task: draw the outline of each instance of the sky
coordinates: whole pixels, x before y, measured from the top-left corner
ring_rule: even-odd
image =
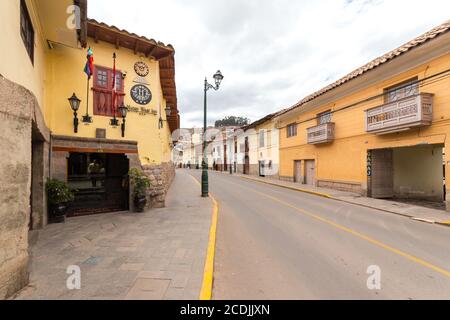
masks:
[[[243,116],[255,121],[270,113],[292,106],[304,97],[320,89],[375,58],[403,44],[438,25],[450,19],[450,0],[237,0],[91,0],[89,4],[88,13],[89,17],[174,46],[175,51],[177,94],[182,128],[203,127],[203,83],[206,76],[212,84],[214,74],[219,68],[225,77],[219,91],[208,91],[208,124],[227,116]]]

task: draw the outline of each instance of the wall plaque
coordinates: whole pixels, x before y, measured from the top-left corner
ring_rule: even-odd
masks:
[[[152,99],[152,94],[149,88],[143,85],[138,84],[140,85],[137,85],[133,86],[130,92],[131,97],[135,103],[139,104],[140,105],[146,105],[150,103]]]

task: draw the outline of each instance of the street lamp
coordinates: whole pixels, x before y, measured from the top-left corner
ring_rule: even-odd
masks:
[[[128,110],[128,109],[122,102],[122,105],[118,108],[119,110],[119,112],[122,117],[121,132],[122,130],[122,137],[125,137],[125,128],[126,118]]]
[[[79,120],[78,122],[77,112],[79,109],[81,101],[75,94],[74,92],[72,96],[68,99],[70,104],[70,106],[74,113],[74,118],[73,122],[74,128],[74,133],[77,133],[78,131],[78,126]]]
[[[220,71],[217,71],[213,77],[215,81],[215,86],[209,84],[207,78],[205,78],[204,87],[204,123],[203,146],[203,150],[202,173],[202,197],[209,197],[208,171],[208,167],[206,151],[207,147],[207,139],[206,135],[207,125],[207,91],[210,89],[214,89],[215,91],[219,90],[220,85],[224,77]]]

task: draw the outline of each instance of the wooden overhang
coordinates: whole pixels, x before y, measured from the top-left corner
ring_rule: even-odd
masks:
[[[99,22],[93,19],[87,19],[87,33],[88,37],[93,38],[95,42],[102,41],[115,45],[116,48],[123,47],[131,50],[136,54],[143,54],[147,57],[152,57],[159,62],[160,74],[160,80],[164,98],[166,99],[166,103],[171,109],[171,114],[168,118],[169,127],[172,133],[180,127],[180,117],[177,102],[177,94],[175,78],[175,58],[174,60],[175,51],[172,45],[166,45],[162,42],[158,42],[153,39],[149,39],[104,23]]]
[[[80,19],[81,24],[81,28],[77,30],[78,39],[80,43],[83,48],[86,48],[87,44],[87,0],[74,0],[74,5],[79,7],[81,16]]]

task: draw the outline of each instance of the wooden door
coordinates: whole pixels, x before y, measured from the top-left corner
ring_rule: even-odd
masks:
[[[370,186],[371,196],[374,198],[392,198],[394,194],[393,175],[393,149],[382,149],[380,150],[372,150],[371,155],[372,155],[371,174],[371,182]]]
[[[294,162],[294,181],[297,183],[303,183],[303,177],[301,169],[302,161],[300,160]]]
[[[305,166],[306,184],[311,186],[315,186],[315,160],[305,160]]]
[[[250,172],[249,173],[250,169],[250,163],[249,156],[245,156],[244,172],[244,174],[248,175]]]

